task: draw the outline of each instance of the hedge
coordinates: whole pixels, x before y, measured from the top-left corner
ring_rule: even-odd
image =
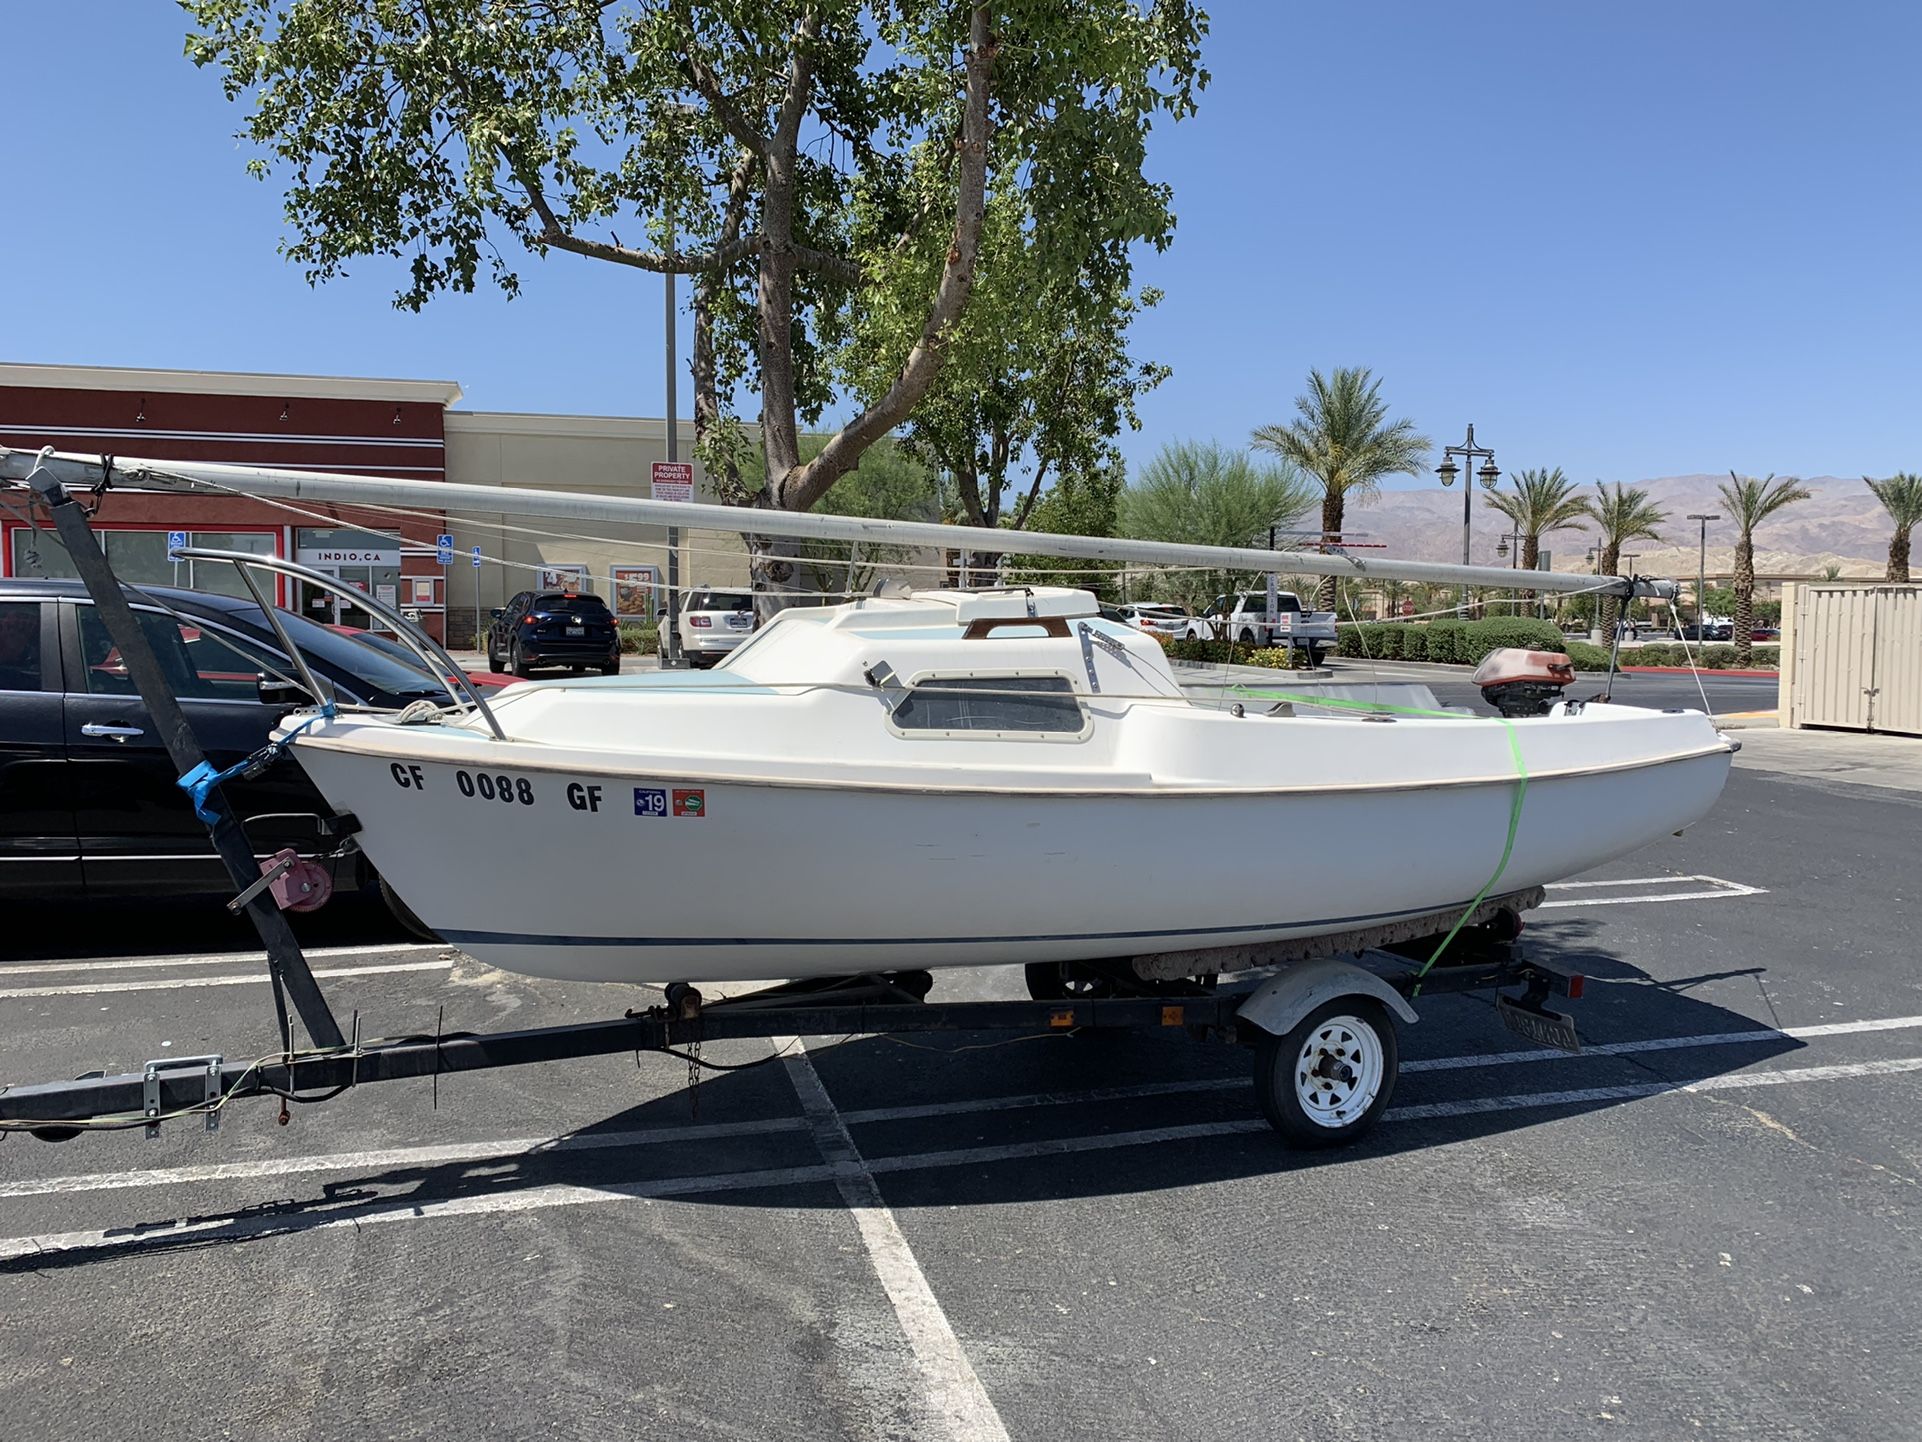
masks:
[[[1694,652],[1694,664],[1704,669],[1727,669],[1737,666],[1734,646],[1712,644],[1706,647],[1697,646],[1686,648],[1681,643],[1652,643],[1622,652],[1621,660],[1624,665],[1666,666],[1683,667],[1690,665],[1690,651]],[[1757,646],[1752,649],[1749,666],[1755,669],[1772,670],[1779,667],[1779,646]]]
[[[1241,643],[1218,640],[1189,640],[1156,636],[1169,659],[1210,664],[1239,664],[1278,669],[1310,669],[1307,647],[1253,649]]]
[[[1551,623],[1526,618],[1494,617],[1474,621],[1446,618],[1426,623],[1370,622],[1337,626],[1337,650],[1340,656],[1384,660],[1415,660],[1476,666],[1493,650],[1510,647],[1557,651],[1565,649],[1563,633]]]
[[[652,655],[658,651],[658,627],[653,623],[627,624],[619,625],[620,648],[624,654]]]

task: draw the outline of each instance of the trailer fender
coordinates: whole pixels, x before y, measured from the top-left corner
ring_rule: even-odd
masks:
[[[1418,1020],[1417,1013],[1401,993],[1376,974],[1350,962],[1326,957],[1306,960],[1290,965],[1262,985],[1237,1011],[1237,1019],[1273,1036],[1284,1036],[1315,1008],[1339,997],[1358,994],[1377,1000],[1402,1022],[1412,1024]]]

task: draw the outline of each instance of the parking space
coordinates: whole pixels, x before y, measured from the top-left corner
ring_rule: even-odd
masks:
[[[0,1399],[17,1435],[876,1437],[1278,1437],[1897,1436],[1912,1427],[1922,1237],[1913,1222],[1922,1163],[1922,985],[1914,967],[1916,794],[1738,769],[1716,812],[1694,829],[1553,890],[1528,939],[1591,980],[1577,1009],[1585,1054],[1541,1053],[1501,1030],[1485,998],[1437,997],[1403,1036],[1406,1074],[1383,1127],[1337,1155],[1284,1151],[1254,1107],[1245,1054],[1161,1035],[809,1039],[709,1045],[707,1061],[767,1064],[708,1075],[692,1091],[682,1062],[630,1057],[366,1088],[321,1106],[234,1105],[220,1127],[0,1145]],[[0,963],[0,1074],[34,1080],[163,1055],[264,1051],[271,1015],[258,961],[242,949],[86,947]],[[581,1021],[651,1000],[645,990],[545,984],[488,970],[457,953],[349,936],[316,958],[338,1011],[372,1037]],[[944,974],[937,997],[1019,996],[1018,971]]]

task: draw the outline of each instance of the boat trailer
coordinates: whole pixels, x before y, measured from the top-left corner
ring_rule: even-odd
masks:
[[[669,986],[660,1004],[604,1021],[486,1033],[451,1032],[363,1041],[357,1015],[350,1035],[343,1033],[282,911],[295,908],[295,888],[277,885],[276,862],[259,863],[195,740],[180,705],[77,501],[50,474],[31,477],[183,779],[202,775],[195,796],[237,891],[233,909],[246,911],[265,943],[279,1026],[273,1050],[255,1060],[169,1056],[128,1072],[33,1084],[0,1084],[0,1128],[61,1142],[91,1131],[141,1129],[151,1138],[165,1121],[198,1118],[217,1131],[224,1108],[240,1098],[276,1096],[285,1124],[289,1104],[326,1101],[363,1085],[626,1053],[661,1053],[704,1067],[703,1043],[755,1038],[1000,1031],[1032,1034],[1159,1029],[1255,1049],[1255,1089],[1265,1115],[1289,1141],[1302,1146],[1342,1145],[1367,1132],[1386,1109],[1399,1071],[1395,1021],[1414,1022],[1416,996],[1494,990],[1503,1023],[1537,1045],[1577,1050],[1571,1018],[1546,1006],[1550,997],[1580,997],[1583,979],[1525,955],[1520,912],[1542,900],[1540,891],[1480,898],[1473,905],[1369,931],[1263,947],[1027,969],[1031,1000],[930,1003],[931,973],[909,970],[794,982],[711,1002],[685,983]],[[396,612],[382,617],[436,669],[452,660]],[[297,1048],[289,1003],[312,1044]],[[1218,973],[1260,969],[1224,986]],[[353,819],[342,817],[338,832],[352,846]],[[308,685],[319,688],[283,632]],[[249,580],[270,621],[272,602]]]

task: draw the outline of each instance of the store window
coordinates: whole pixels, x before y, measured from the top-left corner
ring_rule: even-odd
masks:
[[[166,531],[101,529],[95,533],[115,574],[131,584],[175,586],[234,596],[249,594],[232,563],[174,558],[169,555]],[[12,574],[17,576],[77,579],[79,574],[57,533],[20,527],[12,531]],[[271,556],[276,553],[275,536],[270,532],[189,531],[188,546]]]

